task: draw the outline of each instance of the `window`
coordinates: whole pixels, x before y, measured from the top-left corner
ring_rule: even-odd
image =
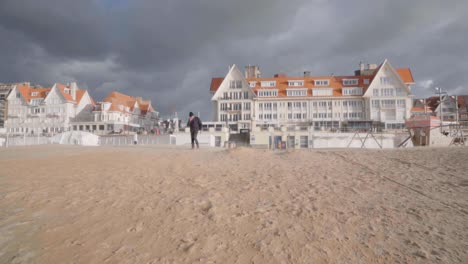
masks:
[[[405,96],[405,93],[402,88],[397,88],[395,89],[396,91],[396,95],[399,96]]]
[[[318,89],[316,88],[312,90],[312,95],[315,96],[332,96],[333,94],[333,89],[329,88],[325,89],[318,88]]]
[[[405,105],[405,100],[404,99],[400,99],[398,100],[397,101],[397,106],[400,107],[404,108],[406,104]]]
[[[384,108],[394,108],[395,106],[395,100],[382,100],[381,103],[381,107]]]
[[[362,95],[362,88],[358,87],[355,87],[351,88],[343,88],[343,95]]]
[[[329,84],[329,80],[315,80],[314,83],[315,86],[328,86]]]
[[[395,90],[392,88],[382,88],[381,91],[381,96],[394,96],[394,94]]]
[[[31,96],[38,96],[38,92],[31,92]]]
[[[242,80],[231,80],[230,83],[229,88],[234,89],[238,88],[237,89],[243,88],[242,87]]]
[[[244,97],[243,95],[244,99],[249,99],[249,93],[250,92],[246,91],[244,93]]]
[[[273,90],[269,89],[267,90],[258,90],[258,96],[261,97],[277,97],[278,95],[278,91],[277,89]]]
[[[16,93],[16,98],[20,98],[21,96],[19,92]]]
[[[251,104],[249,101],[248,103],[244,103],[244,110],[251,110]]]
[[[358,79],[343,79],[343,85],[358,85]]]
[[[287,89],[287,96],[307,96],[307,89]]]
[[[70,89],[66,88],[65,87],[64,91],[66,94],[70,94]]]
[[[254,87],[255,87],[257,82],[255,81],[251,81],[250,83],[249,81],[249,86],[253,88]]]
[[[375,89],[374,87],[373,92],[373,96],[379,96],[379,89]]]
[[[380,100],[372,100],[372,107],[375,108],[379,108],[379,104],[380,106],[379,101]]]
[[[288,82],[288,86],[295,87],[303,87],[304,85],[304,81],[300,80],[289,80]]]
[[[348,106],[350,108],[357,108],[362,107],[362,101],[344,101],[343,105],[346,106]]]
[[[392,78],[388,77],[380,77],[380,81],[382,85],[392,84]]]
[[[261,84],[262,87],[275,87],[276,85],[276,81],[262,81]]]
[[[370,80],[368,79],[364,79],[364,84],[369,84],[370,82]]]

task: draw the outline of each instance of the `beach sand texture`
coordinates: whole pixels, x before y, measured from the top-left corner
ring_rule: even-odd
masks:
[[[397,150],[311,150],[284,152],[240,148],[231,150],[202,148],[194,151],[184,148],[160,147],[83,147],[50,145],[31,147],[0,149],[0,263],[301,263],[468,263],[468,147],[420,148]]]

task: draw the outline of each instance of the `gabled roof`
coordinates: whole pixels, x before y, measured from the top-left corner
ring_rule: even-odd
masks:
[[[409,83],[414,83],[414,79],[411,70],[408,68],[400,68],[396,69],[396,70],[398,74],[399,74],[402,79],[404,83],[408,84]]]
[[[279,75],[277,77],[263,78],[247,78],[246,81],[251,82],[256,81],[256,86],[251,88],[257,93],[259,90],[266,89],[270,89],[272,88],[260,86],[262,81],[276,81],[276,85],[273,89],[278,89],[278,97],[286,97],[287,93],[287,89],[304,88],[316,89],[325,88],[333,88],[333,96],[343,96],[343,88],[350,87],[363,87],[363,94],[364,94],[379,70],[383,64],[381,64],[375,69],[371,75],[361,75],[339,76],[309,76],[303,77]],[[395,69],[405,84],[414,83],[414,80],[411,72],[409,68]],[[211,79],[210,92],[214,93],[217,91],[224,79],[223,77],[216,77]],[[290,87],[287,82],[290,81],[304,81],[304,85],[300,87]],[[358,80],[358,84],[354,85],[343,85],[343,79],[354,79]],[[329,80],[329,86],[316,86],[314,80]],[[308,96],[312,96],[311,91],[308,91]],[[364,80],[368,80],[368,82],[364,84]]]
[[[217,78],[212,78],[211,84],[210,87],[210,92],[216,92],[216,91],[219,87],[224,79],[223,77],[215,77]]]
[[[146,114],[148,111],[153,112],[154,110],[151,105],[151,101],[147,100],[147,102],[140,97],[136,98],[116,91],[112,91],[102,102],[112,103],[108,111],[125,112],[130,113],[134,111],[137,104],[142,114]],[[121,105],[124,109],[119,109]],[[128,111],[124,108],[128,107]]]
[[[32,99],[45,99],[50,91],[51,91],[53,87],[49,88],[42,88],[32,87],[28,84],[22,84],[16,86],[16,87],[26,101],[30,103]],[[76,90],[76,100],[73,99],[71,94],[65,92],[65,89],[69,89],[71,87],[60,83],[56,83],[55,86],[60,92],[67,102],[75,103],[79,103],[83,97],[87,90],[79,89]],[[91,102],[95,105],[94,101],[91,97]]]

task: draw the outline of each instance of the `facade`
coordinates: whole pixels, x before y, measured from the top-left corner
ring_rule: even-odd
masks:
[[[467,105],[468,97],[467,95],[449,96],[444,95],[442,98],[442,104],[440,104],[440,97],[436,96],[430,97],[426,99],[427,104],[432,110],[432,114],[440,118],[442,115],[442,120],[451,122],[452,121],[468,121],[468,109]]]
[[[370,64],[366,67],[360,63],[360,69],[356,70],[354,75],[344,76],[311,76],[309,72],[304,72],[304,76],[296,77],[288,76],[284,74],[277,74],[270,78],[261,78],[260,71],[257,66],[246,66],[245,76],[234,64],[224,78],[213,78],[210,89],[214,111],[213,121],[228,123],[234,129],[251,129],[255,127],[278,127],[292,125],[313,126],[315,130],[369,128],[371,124],[378,123],[382,125],[387,129],[398,129],[404,127],[405,119],[410,117],[412,104],[411,85],[415,82],[409,68],[396,69],[386,60],[380,65]]]
[[[6,132],[12,134],[36,134],[47,133],[52,134],[70,130],[71,124],[76,117],[91,114],[95,104],[93,100],[86,90],[78,89],[76,83],[72,83],[67,85],[56,83],[50,88],[34,87],[27,83],[23,83],[14,86],[7,98],[8,105],[7,112],[7,119],[5,123]]]
[[[151,104],[151,101],[145,101],[140,97],[137,98],[114,91],[109,94],[102,102],[97,103],[90,116],[79,118],[73,123],[73,130],[80,131],[91,131],[98,134],[119,133],[123,133],[145,131],[149,131],[158,126],[159,118],[159,113],[155,111]]]
[[[9,94],[13,88],[15,84],[0,84],[0,129],[4,129],[5,121],[7,117],[7,100],[6,100]]]

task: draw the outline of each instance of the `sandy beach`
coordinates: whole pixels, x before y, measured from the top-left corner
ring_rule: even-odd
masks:
[[[84,147],[49,145],[45,146],[0,149],[0,263],[289,263],[468,263],[468,148],[419,148],[399,150],[311,150],[283,152],[241,148],[229,150],[204,148],[195,151],[185,148],[161,147]]]

